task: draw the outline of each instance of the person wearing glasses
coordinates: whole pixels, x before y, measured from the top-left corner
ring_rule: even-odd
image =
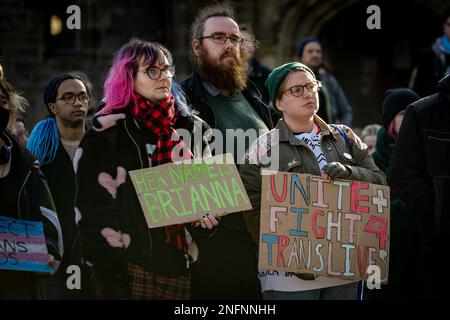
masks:
[[[188,245],[190,239],[186,234],[186,224],[180,224],[150,229],[127,171],[153,167],[181,159],[203,156],[191,151],[200,149],[194,146],[190,150],[182,140],[173,139],[181,129],[203,136],[204,124],[186,103],[181,87],[174,82],[175,68],[171,53],[160,44],[131,38],[116,54],[104,85],[104,107],[94,116],[92,129],[87,132],[78,149],[75,165],[77,172],[77,185],[76,210],[81,218],[80,225],[83,247],[83,256],[92,269],[94,283],[97,299],[190,299],[190,253]],[[201,221],[202,226],[210,228],[218,221],[211,216]],[[175,150],[180,147],[183,151],[179,155]],[[201,151],[206,146],[202,140]]]
[[[81,248],[79,238],[79,230],[75,220],[74,202],[76,189],[73,165],[76,150],[85,132],[85,122],[90,95],[89,89],[81,78],[75,74],[65,73],[51,79],[45,89],[43,99],[48,111],[48,117],[35,125],[31,133],[26,146],[38,159],[42,167],[42,171],[46,177],[51,191],[62,227],[65,254],[58,272],[53,276],[43,280],[44,295],[46,299],[72,299],[85,298],[89,296],[86,284],[82,283],[80,290],[70,290],[66,283],[69,276],[67,269],[71,264],[82,268],[81,257]],[[86,275],[82,272],[82,276]]]
[[[305,65],[298,62],[291,62],[275,68],[268,77],[266,83],[272,103],[283,115],[274,129],[266,135],[259,137],[247,152],[246,160],[264,159],[268,152],[278,154],[279,164],[278,171],[310,174],[319,176],[327,175],[333,179],[348,179],[383,185],[387,184],[385,176],[377,167],[367,148],[348,126],[327,124],[317,114],[319,107],[318,93],[322,86],[321,82],[317,80],[312,70]],[[260,270],[260,279],[264,299],[357,299],[357,282],[311,275],[313,274],[297,274]],[[259,245],[259,238],[261,190],[261,170],[272,165],[255,161],[250,161],[239,168],[240,174],[254,209],[244,212],[244,219],[256,245]],[[279,130],[279,141],[272,140],[266,148],[266,141],[275,131]]]
[[[247,53],[248,47],[243,47],[243,38],[231,7],[220,5],[203,8],[198,14],[191,27],[192,50],[191,54],[195,67],[194,72],[181,83],[186,93],[188,102],[192,104],[209,126],[222,133],[224,138],[221,142],[224,147],[228,144],[234,147],[222,152],[215,149],[216,153],[232,152],[236,164],[243,158],[246,149],[255,139],[245,139],[245,144],[237,145],[236,141],[226,141],[226,130],[242,129],[244,132],[250,129],[258,135],[267,132],[273,127],[270,110],[261,100],[261,95],[258,89],[248,78],[247,61],[250,57]],[[218,227],[211,230],[198,229],[198,234],[192,234],[199,247],[200,254],[198,262],[192,266],[192,299],[260,299],[260,290],[257,272],[256,249],[245,227],[241,213],[233,213],[223,217]],[[255,45],[252,41],[247,45]]]

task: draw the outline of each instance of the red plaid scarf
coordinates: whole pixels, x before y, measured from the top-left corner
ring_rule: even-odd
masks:
[[[176,110],[173,96],[170,93],[166,99],[158,103],[154,103],[143,97],[134,91],[133,96],[133,101],[130,102],[132,115],[140,122],[142,123],[158,138],[155,150],[151,156],[152,163],[159,165],[173,161],[172,160],[172,150],[177,144],[181,144],[183,146],[182,150],[186,150],[185,154],[181,155],[176,155],[181,159],[189,159],[193,157],[191,151],[186,149],[184,142],[180,140],[174,141],[170,138],[173,137],[178,139],[179,135],[174,128],[174,124],[176,121],[178,115]]]
[[[186,152],[182,156],[178,155],[181,159],[189,159],[193,157],[191,151],[186,149],[184,142],[181,140],[173,141],[170,137],[179,138],[179,136],[174,128],[174,124],[178,115],[175,107],[174,98],[170,93],[165,100],[155,104],[134,91],[132,101],[130,101],[130,109],[132,114],[138,121],[146,126],[157,138],[156,148],[151,156],[152,165],[160,165],[172,161],[172,150],[176,145],[181,144]],[[166,226],[166,243],[176,245],[179,250],[187,252],[187,246],[185,230],[185,224]],[[151,139],[145,138],[146,142]]]

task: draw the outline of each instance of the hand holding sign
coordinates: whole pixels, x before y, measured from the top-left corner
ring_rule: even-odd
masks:
[[[54,270],[53,266],[55,262],[54,256],[49,254],[48,256],[48,260],[47,262],[48,266]],[[46,276],[50,274],[52,272],[35,272],[36,275],[42,276]]]
[[[326,164],[323,168],[324,171],[330,178],[335,179],[346,179],[350,177],[351,173],[351,169],[338,162],[331,162]]]
[[[211,229],[219,224],[219,222],[214,216],[207,214],[203,217],[203,218],[193,223],[195,227],[201,226],[203,228]]]

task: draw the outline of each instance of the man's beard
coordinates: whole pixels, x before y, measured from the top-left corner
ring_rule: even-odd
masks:
[[[197,66],[200,77],[214,85],[217,89],[235,93],[240,92],[245,89],[247,83],[248,75],[247,64],[245,60],[236,56],[233,52],[224,52],[220,57],[220,61],[226,57],[230,56],[234,57],[236,63],[231,65],[221,63],[217,63],[211,60],[206,49],[203,48],[199,57]]]

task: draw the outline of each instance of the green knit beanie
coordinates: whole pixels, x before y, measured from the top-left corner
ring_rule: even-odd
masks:
[[[308,72],[311,74],[314,79],[316,79],[314,72],[310,68],[303,64],[298,62],[292,62],[280,66],[274,69],[269,75],[265,83],[265,84],[268,89],[270,99],[276,109],[276,101],[279,89],[279,88],[286,77],[291,71],[296,70]]]

